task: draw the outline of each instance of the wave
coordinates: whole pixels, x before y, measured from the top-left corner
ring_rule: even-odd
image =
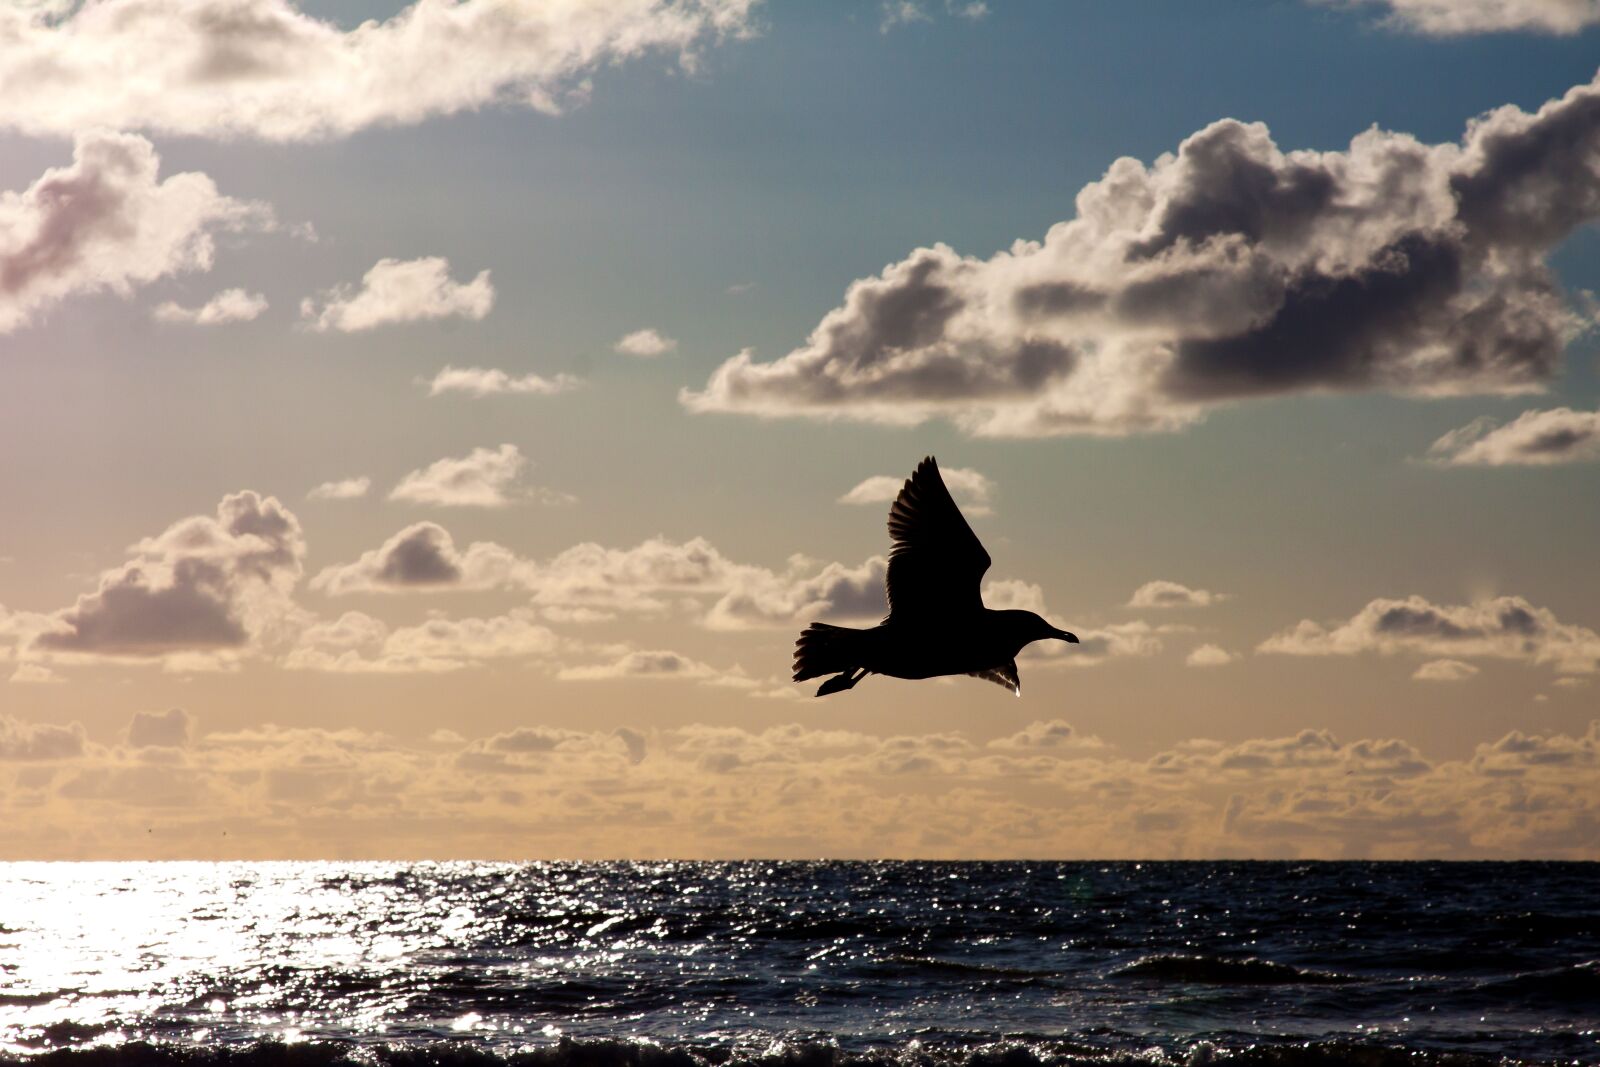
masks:
[[[1329,972],[1305,969],[1258,958],[1233,958],[1204,955],[1175,955],[1163,954],[1148,956],[1110,972],[1115,976],[1204,984],[1233,985],[1320,984],[1342,984],[1358,981],[1353,977]]]
[[[288,1044],[273,1042],[206,1048],[176,1044],[135,1043],[51,1052],[40,1060],[0,1052],[0,1064],[48,1063],[51,1067],[1212,1067],[1516,1067],[1519,1060],[1350,1041],[1321,1041],[1223,1048],[1207,1041],[1181,1049],[1097,1050],[1063,1042],[998,1042],[974,1047],[925,1045],[915,1041],[899,1046],[852,1051],[824,1041],[777,1041],[763,1047],[733,1050],[726,1046],[660,1045],[644,1041],[567,1039],[550,1046],[500,1051],[452,1041],[399,1045],[307,1041]]]
[[[1572,965],[1519,974],[1479,983],[1474,991],[1490,1001],[1529,1005],[1561,1005],[1591,1008],[1600,1003],[1600,959]]]

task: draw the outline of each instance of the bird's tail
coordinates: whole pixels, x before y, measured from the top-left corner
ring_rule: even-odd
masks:
[[[814,622],[803,631],[796,643],[793,680],[797,682],[821,676],[854,671],[862,665],[862,636],[866,631],[859,629]]]

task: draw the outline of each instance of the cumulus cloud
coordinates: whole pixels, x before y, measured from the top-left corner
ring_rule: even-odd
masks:
[[[503,444],[497,449],[478,447],[465,457],[442,459],[426,467],[408,473],[390,492],[388,499],[434,506],[500,508],[512,502],[515,481],[528,463],[514,444]]]
[[[128,744],[137,747],[153,746],[157,747],[180,748],[188,744],[192,734],[193,717],[182,708],[173,708],[160,712],[135,712],[127,729]]]
[[[391,324],[459,317],[477,321],[486,317],[493,306],[495,294],[488,269],[482,271],[470,282],[457,282],[449,276],[449,263],[444,257],[423,257],[415,260],[381,259],[365,273],[360,286],[341,285],[323,293],[319,300],[308,297],[301,302],[301,315],[313,331],[359,332]]]
[[[671,57],[690,70],[704,45],[750,33],[753,0],[590,0],[581,4],[538,4],[509,0],[418,0],[386,19],[372,19],[348,30],[300,11],[290,0],[70,0],[65,3],[7,5],[0,9],[0,38],[8,43],[0,62],[0,93],[7,101],[3,125],[33,134],[71,134],[88,127],[141,128],[182,135],[295,141],[343,136],[371,126],[410,125],[431,117],[505,104],[552,112],[589,94],[591,74],[605,66],[655,53]]]
[[[83,727],[75,722],[67,726],[44,723],[27,723],[8,716],[0,716],[0,761],[30,761],[67,759],[82,755],[85,749],[85,733]]]
[[[966,514],[975,516],[992,514],[990,505],[995,487],[990,479],[976,470],[964,468],[941,468],[941,474],[948,489]],[[867,478],[839,498],[839,503],[858,505],[889,504],[894,501],[905,482],[904,478],[880,475]]]
[[[1420,665],[1412,676],[1413,680],[1436,682],[1456,682],[1468,680],[1480,672],[1478,667],[1460,660],[1450,659],[1438,659],[1428,661]]]
[[[757,568],[743,568],[731,573],[728,590],[709,610],[705,622],[713,629],[729,630],[788,626],[821,618],[850,621],[875,621],[887,612],[885,585],[887,559],[875,556],[856,566],[830,562],[814,573],[808,573],[808,561],[796,558],[784,573]]]
[[[694,681],[704,684],[738,688],[750,688],[758,684],[739,670],[724,671],[672,651],[662,650],[632,650],[608,662],[561,668],[556,676],[562,680],[589,681],[624,679],[657,679]]]
[[[995,750],[1021,752],[1056,751],[1072,748],[1099,748],[1104,744],[1097,738],[1083,736],[1074,727],[1060,719],[1034,721],[1016,733],[990,741],[988,747]]]
[[[1429,449],[1428,456],[1432,461],[1451,466],[1543,466],[1600,460],[1600,412],[1577,411],[1565,407],[1549,410],[1528,410],[1504,426],[1489,418],[1481,418],[1441,436]]]
[[[732,630],[788,626],[815,616],[859,620],[875,619],[884,613],[884,558],[875,556],[859,566],[818,562],[796,556],[781,571],[733,560],[704,537],[680,541],[656,537],[628,547],[611,547],[591,542],[577,544],[543,560],[529,559],[493,542],[475,542],[461,550],[443,526],[422,521],[404,529],[353,562],[327,567],[312,580],[312,588],[331,594],[502,589],[525,590],[532,605],[554,622],[594,622],[621,614],[660,614],[676,609],[693,615],[711,629]],[[1037,586],[1004,582],[990,586],[1004,594],[1011,583],[1032,603],[1039,598]]]
[[[152,317],[160,322],[199,325],[212,325],[255,320],[269,305],[264,296],[247,292],[240,288],[231,288],[220,292],[200,307],[189,308],[170,301],[157,305],[152,311]]]
[[[1153,580],[1142,585],[1134,592],[1126,606],[1137,608],[1206,607],[1227,598],[1225,594],[1221,594],[1202,589],[1193,589],[1176,582],[1165,580]]]
[[[160,159],[150,142],[139,136],[97,130],[76,134],[71,165],[49,169],[24,191],[0,191],[0,335],[17,329],[54,304],[76,294],[108,291],[124,297],[137,287],[176,273],[209,270],[214,262],[216,233],[272,226],[272,212],[266,205],[223,196],[205,173],[188,172],[159,178]],[[13,16],[0,12],[0,23]]]
[[[308,499],[332,500],[345,500],[364,498],[371,486],[371,479],[365,475],[352,478],[325,482],[318,485],[307,493]]]
[[[435,614],[419,625],[394,628],[362,612],[347,612],[338,619],[306,626],[282,662],[286,669],[354,674],[440,673],[464,670],[497,660],[544,659],[561,652],[581,649],[538,622],[532,609],[520,608],[499,616],[452,618]]]
[[[1282,151],[1264,125],[1221,119],[1149,165],[1125,157],[1077,194],[1077,216],[986,260],[962,256],[944,244],[921,248],[872,277],[855,281],[802,345],[773,362],[757,363],[748,349],[719,366],[700,392],[685,390],[681,399],[692,411],[852,419],[903,425],[944,417],[972,435],[1027,436],[1175,431],[1220,405],[1271,395],[1368,391],[1413,395],[1522,393],[1537,390],[1557,372],[1565,346],[1588,322],[1562,294],[1546,258],[1568,235],[1600,214],[1600,85],[1599,81],[1579,86],[1531,114],[1509,105],[1471,121],[1461,143],[1425,144],[1408,135],[1374,129],[1360,133],[1343,152]]]
[[[214,516],[193,516],[131,546],[129,562],[102,574],[95,592],[78,597],[75,606],[55,614],[46,628],[32,639],[31,650],[60,655],[155,657],[200,653],[186,662],[198,667],[206,657],[237,655],[253,647],[292,612],[289,594],[301,575],[305,544],[298,519],[275,498],[245,491],[223,497]]]
[[[365,553],[352,563],[327,567],[312,580],[311,588],[333,595],[368,592],[445,591],[494,588],[521,582],[526,565],[507,549],[489,542],[476,542],[459,551],[448,531],[433,522],[418,522],[398,532],[378,548]]]
[[[616,342],[613,349],[617,352],[642,358],[653,358],[676,349],[677,341],[661,334],[653,328],[646,328],[629,333]]]
[[[429,396],[434,397],[454,392],[479,398],[499,394],[534,395],[553,395],[572,390],[582,383],[572,375],[559,374],[552,378],[547,378],[531,373],[515,378],[503,370],[472,367],[462,368],[446,365],[429,383]]]
[[[1584,674],[1600,669],[1600,634],[1583,626],[1560,622],[1552,612],[1515,596],[1504,596],[1462,605],[1435,605],[1419,595],[1401,599],[1375,599],[1347,621],[1330,627],[1305,619],[1295,627],[1269,638],[1257,648],[1261,652],[1308,656],[1353,655],[1368,652],[1457,659],[1494,658],[1552,665],[1559,673]]]
[[[1220,646],[1212,643],[1205,643],[1193,649],[1185,658],[1185,665],[1192,667],[1209,667],[1224,666],[1236,661],[1238,657]]]
[[[15,684],[60,684],[65,681],[60,675],[45,665],[34,662],[20,662],[9,677],[8,682]]]
[[[1433,36],[1449,36],[1516,31],[1571,35],[1600,22],[1600,0],[1318,0],[1323,3],[1336,3],[1348,6],[1380,7],[1387,10],[1386,23],[1394,27]]]

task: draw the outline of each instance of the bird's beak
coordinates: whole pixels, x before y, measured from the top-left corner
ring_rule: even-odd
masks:
[[[1066,642],[1075,644],[1079,643],[1079,639],[1075,634],[1062,630],[1057,630],[1052,636]]]

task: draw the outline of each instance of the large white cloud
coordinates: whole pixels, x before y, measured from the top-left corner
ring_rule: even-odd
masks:
[[[1600,0],[1318,0],[1324,3],[1387,8],[1388,14],[1386,21],[1393,26],[1435,36],[1452,36],[1511,31],[1522,31],[1569,35],[1600,23]]]
[[[1571,232],[1600,214],[1600,82],[1590,82],[1531,113],[1507,106],[1472,121],[1461,143],[1425,144],[1408,135],[1371,129],[1340,152],[1282,151],[1263,125],[1221,119],[1148,166],[1126,157],[1077,194],[1077,216],[986,260],[963,256],[943,244],[918,249],[873,277],[857,280],[801,346],[776,361],[759,364],[748,350],[719,366],[701,391],[683,391],[691,411],[855,419],[902,425],[942,417],[979,436],[1120,434],[1187,427],[1216,406],[1269,395],[1369,391],[1414,395],[1520,393],[1542,388],[1586,319],[1568,303],[1545,259]]]
[[[1552,612],[1516,596],[1502,596],[1463,605],[1435,605],[1419,595],[1402,599],[1382,598],[1371,601],[1348,620],[1331,627],[1308,619],[1262,643],[1257,651],[1306,656],[1346,656],[1369,652],[1412,655],[1432,659],[1494,658],[1553,665],[1559,673],[1580,674],[1600,670],[1600,633],[1581,625],[1561,622]],[[1437,667],[1420,677],[1439,677],[1446,669]]]
[[[62,134],[96,126],[145,129],[184,135],[301,140],[342,136],[370,126],[413,124],[426,118],[499,104],[555,111],[567,100],[588,95],[590,75],[606,65],[658,52],[692,68],[700,46],[749,32],[752,0],[418,0],[387,19],[366,21],[348,30],[303,13],[287,0],[71,0],[61,3],[0,6],[0,97],[7,101],[0,123],[29,133]]]
[[[1565,407],[1548,410],[1528,410],[1504,426],[1489,418],[1481,418],[1441,436],[1429,449],[1429,458],[1438,463],[1454,466],[1546,466],[1600,460],[1600,412],[1577,411]]]
[[[90,130],[76,135],[71,165],[48,170],[25,190],[0,192],[0,334],[17,329],[54,304],[74,294],[108,291],[124,296],[139,286],[179,272],[209,270],[214,260],[216,232],[272,226],[272,212],[266,205],[223,196],[208,176],[193,171],[159,178],[160,159],[149,141],[134,135]]]
[[[471,282],[457,282],[450,277],[448,261],[441,257],[425,257],[413,260],[382,259],[366,272],[359,287],[343,285],[323,293],[320,300],[307,297],[301,303],[301,316],[316,331],[359,332],[391,324],[459,317],[481,321],[492,308],[495,295],[488,270],[480,271]]]

